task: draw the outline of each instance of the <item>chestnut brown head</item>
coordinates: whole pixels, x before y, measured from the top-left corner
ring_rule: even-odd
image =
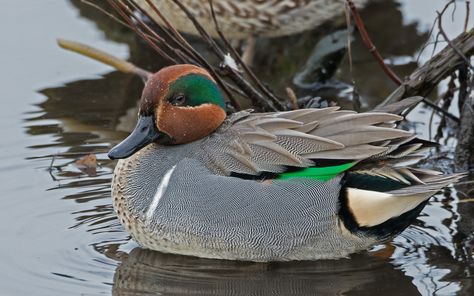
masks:
[[[141,99],[138,123],[133,132],[123,141],[112,149],[108,154],[111,159],[126,158],[152,142],[168,145],[184,144],[204,138],[217,129],[226,118],[224,98],[214,80],[207,71],[197,66],[184,64],[167,67],[152,75],[146,83]]]

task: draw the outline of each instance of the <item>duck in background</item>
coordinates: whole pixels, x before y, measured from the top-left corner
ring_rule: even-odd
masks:
[[[319,26],[335,17],[343,15],[345,8],[345,0],[283,0],[279,1],[269,0],[256,1],[252,0],[213,0],[213,4],[219,26],[225,36],[230,39],[235,40],[246,39],[247,46],[243,54],[243,60],[250,65],[253,58],[255,47],[255,37],[278,37],[296,34]],[[183,10],[171,0],[150,0],[170,22],[180,31],[191,34],[197,35],[198,32]],[[212,37],[218,38],[210,8],[209,0],[182,0],[181,3],[194,15],[196,19]],[[156,14],[146,0],[133,0],[158,23],[163,23]],[[357,7],[363,7],[369,0],[352,0]]]
[[[250,36],[277,37],[295,34],[312,29],[335,17],[344,14],[345,0],[283,0],[279,1],[269,0],[256,1],[252,0],[213,0],[213,4],[220,27],[226,37],[234,39],[244,39]],[[198,34],[193,24],[174,1],[150,0],[182,33]],[[218,37],[211,14],[209,0],[182,0],[181,3],[195,16],[197,21],[202,25],[211,36]],[[160,18],[156,15],[146,0],[134,0],[138,5],[150,14],[156,22],[161,22]],[[353,0],[354,4],[358,7],[362,7],[369,0]]]
[[[398,234],[414,221],[433,194],[461,178],[463,174],[443,175],[439,172],[412,167],[406,164],[422,158],[421,150],[429,146],[429,142],[417,139],[412,133],[394,127],[403,117],[380,110],[366,113],[342,110],[337,107],[268,113],[239,112],[226,116],[223,96],[213,79],[206,70],[192,65],[176,65],[164,68],[150,77],[145,86],[140,104],[138,124],[130,136],[109,152],[110,159],[120,159],[116,167],[112,184],[113,205],[121,223],[142,247],[163,252],[209,258],[265,262],[274,261],[307,260],[341,258],[388,240]],[[412,99],[386,109],[397,113],[410,106],[416,100]]]

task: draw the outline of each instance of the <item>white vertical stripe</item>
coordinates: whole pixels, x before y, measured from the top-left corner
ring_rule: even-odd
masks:
[[[175,165],[165,173],[158,187],[152,202],[149,207],[146,213],[146,221],[148,224],[151,220],[152,216],[156,209],[158,205],[159,200],[161,199],[165,192],[167,188],[170,178],[172,174],[175,169],[176,165]]]

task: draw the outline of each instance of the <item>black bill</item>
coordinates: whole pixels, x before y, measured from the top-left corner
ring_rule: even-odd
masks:
[[[137,125],[130,135],[124,140],[109,151],[108,156],[111,159],[119,159],[126,158],[132,155],[147,145],[157,140],[161,137],[162,133],[159,132],[155,126],[153,116],[140,116]]]

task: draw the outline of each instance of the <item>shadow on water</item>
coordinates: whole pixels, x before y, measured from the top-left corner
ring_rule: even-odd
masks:
[[[212,260],[165,254],[138,248],[134,248],[129,254],[124,254],[114,276],[113,295],[131,295],[129,293],[171,295],[312,295],[316,293],[324,295],[366,295],[374,293],[382,293],[386,295],[397,295],[401,289],[410,294],[416,294],[416,288],[403,273],[384,260],[368,255],[353,255],[350,259],[330,260],[326,261],[270,264],[252,263]]]
[[[50,191],[61,192],[63,202],[74,202],[80,205],[78,209],[70,212],[75,222],[68,228],[89,233],[72,260],[68,260],[61,272],[51,271],[56,281],[59,277],[66,281],[74,278],[77,291],[89,282],[99,287],[96,291],[102,291],[111,285],[113,295],[159,294],[164,295],[292,295],[337,294],[358,295],[377,294],[396,295],[431,294],[436,293],[473,295],[474,291],[472,284],[474,233],[474,203],[461,201],[472,196],[472,183],[466,183],[435,197],[423,212],[417,223],[385,246],[377,246],[371,251],[353,255],[348,259],[330,261],[260,264],[219,261],[171,255],[130,247],[129,237],[119,224],[113,212],[109,189],[115,163],[107,159],[105,152],[122,138],[135,124],[138,100],[143,84],[138,78],[115,72],[111,72],[95,79],[79,80],[57,87],[44,89],[39,92],[47,98],[38,104],[39,110],[26,115],[25,126],[26,133],[33,137],[48,135],[48,141],[39,141],[28,147],[37,151],[37,156],[29,159],[51,159],[51,165],[45,171],[49,171],[55,182]],[[395,71],[404,75],[408,74],[418,65],[411,60],[403,64],[404,57],[414,57],[427,38],[427,32],[418,32],[416,24],[405,24],[396,1],[376,1],[363,10],[363,16],[381,51],[392,60]],[[290,73],[295,73],[304,63],[321,32],[316,30],[292,37],[261,41],[271,52],[258,53],[256,60],[255,71],[279,91],[291,81]],[[156,70],[161,66],[155,55],[130,33],[79,0],[71,0],[81,17],[92,20],[108,39],[127,43],[130,48],[130,60],[143,67]],[[352,75],[368,107],[374,105],[395,86],[381,71],[360,42],[353,45],[354,71]],[[99,164],[95,176],[88,176],[72,164],[79,156],[89,153],[97,154]],[[348,63],[345,59],[338,73],[338,79],[351,82]],[[65,152],[55,157],[43,155],[53,147]],[[83,261],[93,262],[84,267]]]

